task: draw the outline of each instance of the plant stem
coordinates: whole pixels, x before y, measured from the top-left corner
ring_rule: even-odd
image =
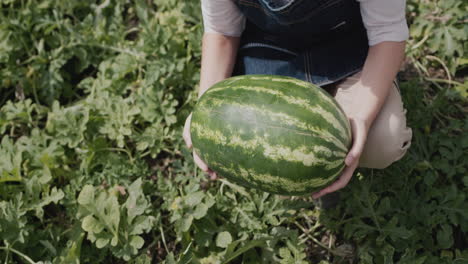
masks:
[[[102,148],[95,150],[97,151],[95,152],[100,151],[110,150],[123,152],[127,154],[130,160],[130,163],[134,164],[133,163],[134,160],[131,154],[127,149],[119,148],[109,147],[105,147],[107,148]]]
[[[169,252],[166,242],[164,232],[161,224],[160,226],[161,236],[163,243],[165,249],[167,254],[169,254]]]
[[[435,56],[431,55],[427,55],[426,58],[428,59],[437,61],[442,66],[445,71],[449,82],[453,81],[452,80],[452,78],[449,70],[445,63],[439,58]]]
[[[8,252],[10,251],[22,257],[30,263],[35,264],[37,263],[35,262],[30,258],[26,255],[12,248],[4,247],[0,247],[0,250],[4,250]]]
[[[311,240],[316,244],[328,251],[330,253],[334,255],[340,256],[341,255],[332,249],[328,247],[319,241],[314,237],[311,234],[310,236],[310,232],[307,230],[301,225],[296,221],[293,223],[299,228],[300,228],[303,233]]]

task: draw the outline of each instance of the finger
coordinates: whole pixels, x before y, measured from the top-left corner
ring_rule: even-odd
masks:
[[[355,119],[350,119],[351,126],[353,135],[353,144],[351,149],[346,157],[345,162],[347,166],[350,166],[358,160],[364,148],[367,135],[365,123],[362,121]]]
[[[209,169],[206,163],[203,161],[201,159],[194,151],[193,154],[195,164],[203,171],[208,173]]]
[[[212,170],[213,169],[207,168],[209,169],[205,172],[210,176],[210,180],[215,180],[219,177],[217,177],[217,173]]]
[[[206,163],[201,159],[195,151],[193,153],[194,160],[196,164],[201,170],[205,172],[209,175],[211,180],[215,180],[218,178],[217,173],[210,169]]]
[[[186,144],[188,148],[192,148],[192,142],[190,134],[190,128],[191,118],[192,114],[190,114],[186,120],[184,126],[183,137]]]
[[[212,180],[216,180],[218,178],[217,173],[211,170],[209,170],[210,179]]]
[[[353,173],[356,168],[358,163],[357,162],[351,166],[347,166],[342,173],[339,179],[329,186],[312,195],[313,199],[317,199],[328,193],[334,192],[345,187],[348,184],[352,177]]]

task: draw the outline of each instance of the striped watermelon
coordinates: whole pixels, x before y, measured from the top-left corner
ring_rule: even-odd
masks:
[[[230,78],[220,82],[208,89],[200,98],[192,114],[191,127],[191,136],[194,149],[213,171],[233,182],[243,186],[260,189],[267,192],[284,195],[300,195],[309,194],[325,187],[336,179],[345,166],[344,159],[351,145],[351,129],[347,118],[334,99],[324,90],[312,84],[294,78],[270,75],[245,75]]]

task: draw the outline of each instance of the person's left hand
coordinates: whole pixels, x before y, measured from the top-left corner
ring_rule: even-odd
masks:
[[[312,196],[315,200],[326,194],[336,191],[345,187],[349,182],[353,174],[359,163],[359,160],[363,150],[367,137],[368,127],[366,124],[365,120],[360,119],[356,118],[349,118],[351,126],[352,131],[353,143],[351,148],[345,159],[346,168],[342,172],[340,177],[334,183],[323,189],[313,194]]]

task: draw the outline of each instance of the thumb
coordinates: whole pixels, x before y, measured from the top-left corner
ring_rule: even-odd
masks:
[[[193,151],[193,155],[195,164],[199,167],[202,171],[207,172],[209,171],[208,165],[201,159],[195,151]]]
[[[365,143],[367,135],[367,131],[366,127],[365,122],[359,119],[351,118],[350,119],[351,126],[353,137],[353,144],[351,149],[346,157],[345,162],[347,166],[350,166],[359,159],[364,148]]]
[[[192,146],[192,142],[190,132],[190,128],[192,113],[187,117],[187,118],[184,125],[183,132],[183,138],[188,148],[191,148]]]

